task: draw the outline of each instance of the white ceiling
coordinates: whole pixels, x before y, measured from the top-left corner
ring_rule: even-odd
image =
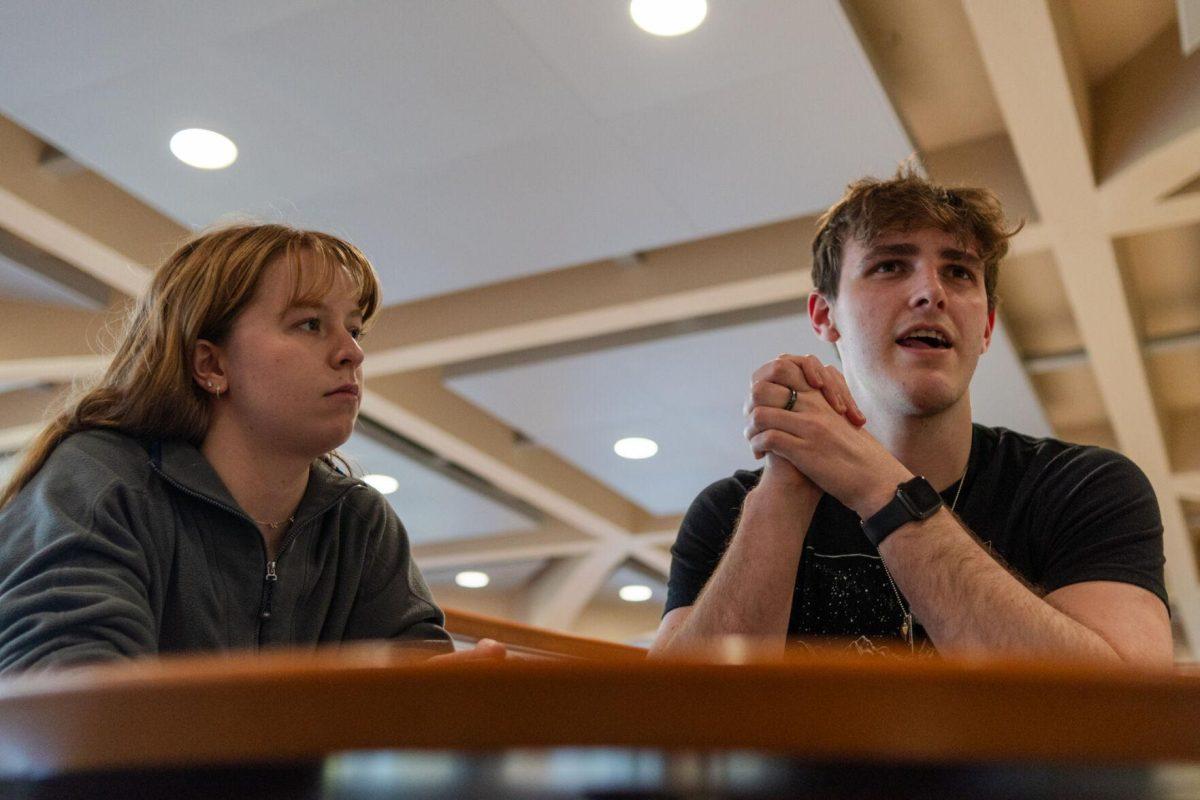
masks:
[[[156,3],[125,0],[86,4],[19,1],[0,6],[0,110],[175,218],[197,227],[244,212],[324,227],[348,236],[375,257],[390,303],[808,214],[830,203],[850,177],[889,170],[912,149],[838,4],[773,0],[712,4],[708,20],[695,33],[676,39],[653,38],[631,25],[624,0],[450,0],[407,2]],[[173,159],[166,142],[177,129],[210,126],[232,137],[241,150],[238,163],[219,173],[193,170]]]
[[[182,223],[199,227],[247,213],[344,234],[372,256],[383,279],[386,303],[395,303],[810,214],[834,201],[847,182],[865,173],[888,174],[913,150],[838,2],[783,0],[711,0],[709,17],[696,32],[676,39],[653,38],[631,25],[625,0],[280,0],[180,2],[4,0],[0,13],[0,112]],[[791,316],[457,374],[448,385],[655,513],[678,513],[706,483],[753,464],[740,433],[742,396],[751,370],[777,352],[829,352],[811,338],[803,317]],[[344,448],[363,468],[400,478],[402,489],[390,497],[416,544],[531,529],[533,520],[358,434]],[[1000,334],[973,388],[980,419],[1040,434],[1049,430],[1006,338]],[[241,149],[237,163],[222,172],[193,171],[169,154],[169,136],[184,127],[208,127],[229,135]],[[612,440],[630,434],[650,435],[662,444],[662,454],[646,462],[625,462],[611,453]],[[544,561],[512,564],[505,581],[525,581]],[[627,566],[610,577],[606,593],[629,577]],[[0,277],[0,295],[13,296],[22,289]]]

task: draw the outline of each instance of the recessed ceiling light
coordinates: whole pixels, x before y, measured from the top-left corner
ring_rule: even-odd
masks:
[[[196,168],[213,170],[227,167],[235,161],[238,153],[236,145],[227,137],[211,130],[192,128],[181,130],[172,136],[169,146],[172,153],[184,163]]]
[[[665,37],[678,36],[696,29],[705,19],[707,12],[707,0],[630,0],[629,13],[636,24],[648,33]]]
[[[369,474],[363,476],[362,480],[369,485],[381,493],[385,495],[393,493],[398,490],[399,484],[398,480],[391,476],[380,474]]]
[[[626,585],[619,590],[619,595],[621,599],[629,602],[643,602],[649,600],[652,596],[652,591],[650,587],[643,585],[635,585]]]
[[[486,587],[490,583],[490,578],[486,573],[478,571],[461,571],[455,577],[455,583],[460,587],[473,589]]]
[[[627,437],[619,440],[613,446],[614,452],[623,458],[636,460],[649,458],[655,455],[659,449],[657,443],[650,439],[641,437]]]

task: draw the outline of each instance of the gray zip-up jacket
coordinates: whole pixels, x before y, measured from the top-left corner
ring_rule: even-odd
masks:
[[[319,463],[312,467],[308,486],[275,562],[269,564],[262,536],[197,448],[174,440],[148,446],[122,433],[96,430],[72,435],[59,445],[36,476],[0,514],[0,673],[177,651],[211,651],[382,638],[416,639],[447,652],[451,649],[442,616],[412,559],[407,535],[387,501],[374,490]]]

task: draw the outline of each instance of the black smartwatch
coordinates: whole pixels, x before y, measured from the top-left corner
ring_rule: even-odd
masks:
[[[937,512],[944,504],[943,499],[924,477],[919,476],[898,485],[894,498],[879,511],[862,523],[864,532],[877,548],[896,529],[909,522],[927,519]]]

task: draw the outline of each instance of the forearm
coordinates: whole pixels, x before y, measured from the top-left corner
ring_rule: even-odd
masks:
[[[880,546],[880,552],[898,586],[938,650],[947,654],[972,654],[995,653],[1041,657],[1119,661],[1118,653],[1098,634],[1048,604],[985,551],[950,512],[944,508],[928,520],[907,524],[890,535]]]
[[[811,487],[795,484],[768,484],[764,482],[747,496],[737,528],[721,561],[695,603],[689,616],[669,640],[656,649],[656,653],[675,653],[695,649],[714,639],[730,635],[757,637],[782,645],[788,629],[797,572],[805,535],[821,494]]]

